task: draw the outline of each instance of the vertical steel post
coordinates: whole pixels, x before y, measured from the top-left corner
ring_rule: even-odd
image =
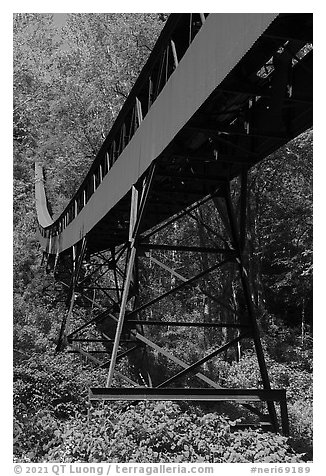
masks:
[[[129,231],[129,253],[126,275],[124,282],[119,315],[114,342],[108,376],[107,378],[106,387],[110,387],[112,383],[119,345],[121,335],[123,327],[129,293],[130,285],[132,277],[136,254],[136,243],[141,222],[147,204],[148,196],[154,172],[155,164],[151,168],[148,176],[144,183],[142,193],[140,207],[138,203],[138,190],[133,186],[132,190],[130,216]]]
[[[289,422],[288,411],[287,407],[286,396],[284,396],[280,402],[281,417],[282,425],[282,431],[284,436],[289,436]]]
[[[114,246],[111,250],[111,256],[113,272],[115,285],[117,298],[117,301],[119,304],[121,295],[120,297],[119,283],[117,273],[117,265],[115,248]]]
[[[69,307],[66,315],[62,322],[58,341],[56,349],[56,352],[60,351],[62,347],[66,340],[66,336],[69,332],[70,323],[74,305],[75,297],[75,291],[79,276],[82,265],[82,260],[83,260],[86,249],[87,242],[86,237],[84,237],[80,246],[79,253],[77,249],[77,245],[74,245],[72,249],[72,274],[71,281],[67,303]]]
[[[225,196],[226,208],[230,225],[231,237],[238,256],[237,261],[240,273],[240,277],[245,298],[249,317],[252,328],[253,338],[256,352],[264,389],[268,390],[271,389],[268,373],[263,350],[260,338],[260,334],[256,318],[256,315],[249,283],[247,271],[244,266],[240,241],[241,236],[238,230],[237,222],[232,203],[229,184],[225,184]],[[272,425],[277,433],[278,429],[278,422],[274,402],[270,401],[267,403]],[[244,186],[240,193],[245,194]],[[243,233],[243,240],[245,237],[245,233]]]
[[[121,303],[118,322],[115,337],[114,344],[112,352],[110,365],[108,377],[106,386],[110,387],[112,383],[113,375],[118,351],[119,343],[123,327],[126,308],[132,272],[135,257],[136,249],[133,242],[131,245],[131,250],[128,265],[126,278]]]
[[[134,232],[134,229],[137,216],[138,202],[138,190],[133,186],[132,190],[130,214],[129,233],[129,256],[127,269],[123,289],[123,290],[118,321],[112,353],[106,387],[111,387],[113,376],[119,345],[121,335],[123,327],[130,285],[136,252]]]
[[[240,230],[239,243],[241,252],[243,252],[245,247],[246,241],[246,232],[247,210],[247,183],[248,173],[247,168],[243,168],[241,172],[241,180],[240,203],[240,215],[239,226]]]

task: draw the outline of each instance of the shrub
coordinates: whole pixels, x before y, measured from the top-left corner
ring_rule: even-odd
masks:
[[[293,450],[289,446],[287,438],[277,434],[271,433],[262,433],[261,431],[253,430],[242,430],[231,435],[230,440],[230,447],[224,455],[224,462],[237,463],[247,462],[272,463],[296,463],[302,461],[302,455],[295,454]]]
[[[38,354],[14,367],[14,407],[15,415],[18,420],[24,415],[30,414],[34,415],[37,411],[45,408],[54,413],[54,416],[65,418],[73,415],[77,411],[86,411],[85,403],[87,399],[87,389],[93,383],[98,383],[103,377],[103,372],[95,370],[92,368],[82,368],[80,362],[72,359],[63,354],[57,355]]]
[[[50,447],[58,445],[61,441],[59,427],[60,429],[60,422],[54,417],[52,413],[46,410],[39,410],[33,415],[25,415],[19,420],[15,417],[14,424],[14,450],[16,458],[22,462],[26,461],[39,462],[43,456],[47,454]]]
[[[287,398],[289,414],[291,440],[291,445],[300,453],[307,453],[307,458],[312,459],[312,373],[308,371],[308,365],[301,366],[297,364],[281,363],[267,357],[267,365],[272,388],[283,388],[287,390]],[[242,358],[240,362],[233,362],[232,364],[225,362],[219,362],[219,377],[222,384],[227,387],[250,388],[261,387],[261,380],[256,356],[252,352],[248,351]]]
[[[302,453],[306,453],[305,459],[312,460],[313,442],[313,415],[312,402],[302,401],[298,401],[289,405],[289,416],[291,432],[291,445],[295,451]]]
[[[42,454],[40,461],[71,462],[149,462],[153,463],[164,462],[208,462],[212,463],[227,462],[302,462],[301,456],[294,453],[287,442],[287,438],[270,433],[263,433],[253,430],[230,432],[230,423],[224,416],[211,413],[201,415],[197,412],[182,412],[179,406],[170,402],[142,402],[137,405],[125,407],[122,403],[109,408],[94,410],[88,424],[86,416],[80,415],[79,419],[72,419],[63,423],[59,430],[55,430],[55,444],[50,444],[46,454]]]
[[[312,438],[311,407],[311,373],[269,359],[268,363],[273,387],[288,388],[291,440],[278,435],[251,430],[230,432],[231,422],[221,412],[221,406],[218,413],[204,413],[204,407],[186,406],[184,412],[179,406],[170,402],[142,402],[136,405],[117,403],[104,404],[90,411],[91,419],[87,421],[87,388],[93,384],[98,386],[105,375],[99,370],[81,366],[79,362],[66,355],[48,356],[36,356],[15,367],[14,399],[15,405],[14,438],[15,456],[17,460],[39,462],[99,462],[103,461],[122,462],[293,462],[311,459]],[[255,356],[249,352],[237,363],[221,362],[219,376],[224,385],[231,387],[258,387],[260,376]],[[299,454],[292,453],[289,440]],[[238,418],[239,413],[233,412],[234,418]]]

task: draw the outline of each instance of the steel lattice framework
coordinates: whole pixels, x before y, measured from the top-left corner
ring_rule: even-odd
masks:
[[[90,400],[181,400],[214,401],[228,400],[242,403],[246,408],[266,421],[261,411],[247,402],[267,402],[268,422],[276,432],[280,428],[274,402],[280,402],[282,431],[289,434],[285,391],[271,389],[259,332],[246,261],[247,174],[251,167],[312,125],[312,14],[175,14],[170,16],[148,60],[88,173],[75,195],[57,220],[53,221],[47,209],[42,167],[36,163],[36,198],[41,244],[49,267],[67,292],[67,313],[61,327],[57,350],[68,348],[108,371],[106,388],[90,388]],[[201,367],[235,347],[243,340],[253,340],[261,375],[262,389],[222,389]],[[185,362],[149,337],[150,329],[176,327],[229,331],[230,338],[193,363]],[[225,319],[172,320],[151,317],[156,304],[186,291],[190,293],[193,286],[225,311]],[[215,233],[201,218],[200,210],[209,202],[215,211],[223,232],[213,243],[173,243],[168,239],[163,244],[156,237],[168,236],[168,230],[185,217],[210,232]],[[229,266],[237,273],[244,308],[239,310],[203,284],[203,279]],[[170,289],[143,301],[141,280],[146,259],[174,278]],[[185,276],[157,255],[172,253],[191,254],[195,263],[199,256],[210,256],[210,266]],[[159,382],[153,382],[150,369],[151,352],[159,353],[180,369]],[[134,380],[117,370],[117,364],[132,355],[136,371]],[[231,198],[230,182],[238,176],[239,185],[238,200]],[[184,388],[184,379],[192,375],[202,387]],[[125,382],[129,387],[112,387],[114,382]],[[79,308],[85,309],[82,318],[75,310]]]

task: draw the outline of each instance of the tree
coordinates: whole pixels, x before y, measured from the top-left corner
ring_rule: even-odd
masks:
[[[308,313],[307,319],[311,322],[312,272],[312,131],[307,131],[266,159],[251,171],[250,177],[249,228],[250,238],[249,242],[250,266],[251,275],[255,277],[254,289],[256,288],[256,304],[262,313],[268,311],[285,320],[290,324],[298,324],[301,318],[302,306],[307,309]]]

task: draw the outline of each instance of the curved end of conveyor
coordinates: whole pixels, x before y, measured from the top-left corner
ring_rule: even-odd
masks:
[[[47,228],[52,226],[54,222],[48,209],[45,188],[45,183],[43,170],[43,166],[39,162],[35,162],[35,198],[36,210],[38,225],[38,238],[42,248],[44,252],[50,253],[50,239],[47,235],[46,230]]]
[[[35,196],[37,217],[39,226],[45,229],[49,226],[51,226],[54,222],[50,214],[47,206],[47,202],[44,184],[45,182],[44,178],[43,167],[40,163],[36,162],[35,165]]]

